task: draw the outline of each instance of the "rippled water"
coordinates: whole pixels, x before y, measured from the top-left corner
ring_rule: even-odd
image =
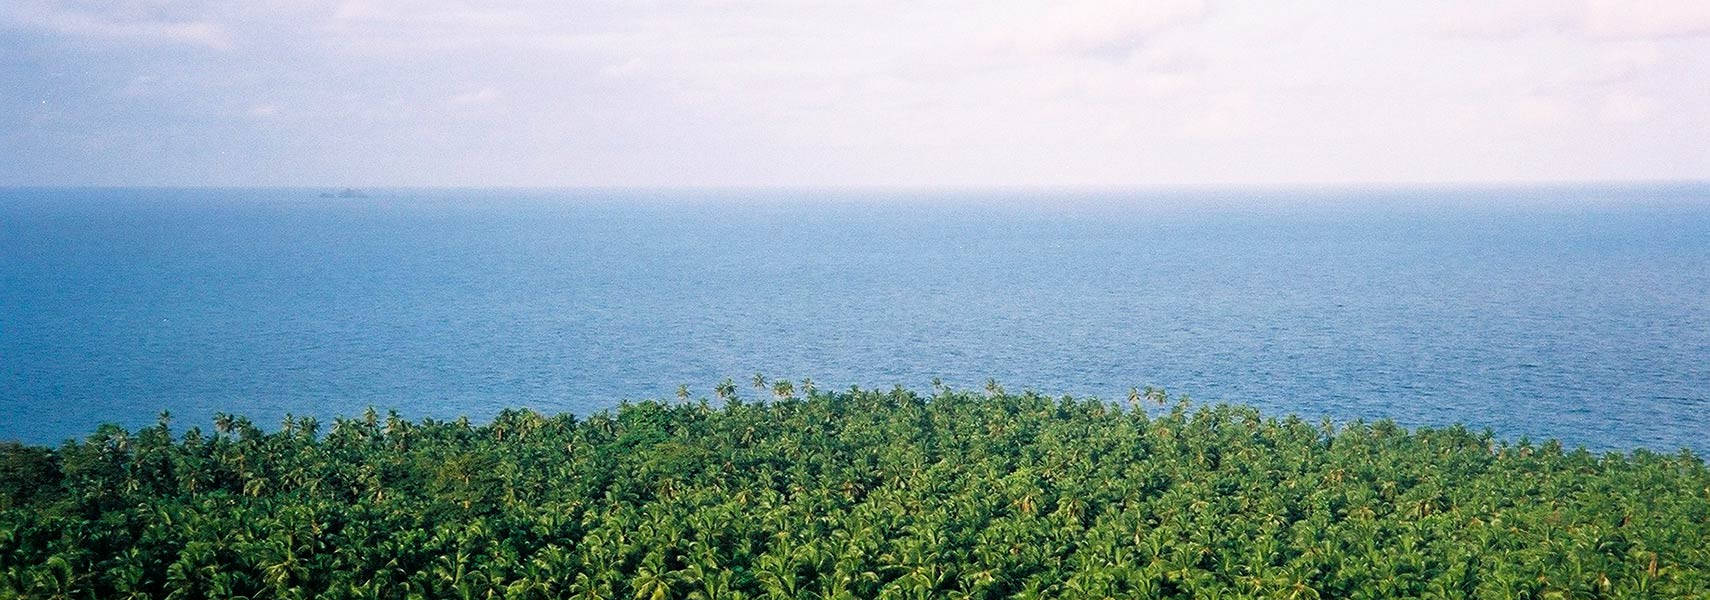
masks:
[[[270,425],[285,414],[354,415],[371,405],[413,416],[484,418],[509,405],[587,414],[628,398],[668,398],[679,383],[703,395],[724,376],[744,383],[753,372],[813,378],[823,387],[925,387],[934,376],[967,388],[994,376],[1009,388],[1123,399],[1129,386],[1155,384],[1205,400],[1245,401],[1270,412],[1340,419],[1391,417],[1409,426],[1462,422],[1509,437],[1555,438],[1600,449],[1710,447],[1710,185],[1573,188],[1079,192],[389,190],[368,199],[322,199],[315,190],[0,189],[0,437],[47,443],[87,433],[101,420],[140,426],[168,408],[180,424],[207,424],[215,411],[238,412]]]

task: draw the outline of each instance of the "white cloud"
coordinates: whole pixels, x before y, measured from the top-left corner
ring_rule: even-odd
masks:
[[[1664,53],[1655,41],[1630,41],[1600,44],[1591,63],[1582,73],[1581,80],[1594,83],[1627,81],[1642,75],[1663,61]]]
[[[1658,39],[1710,35],[1710,3],[1697,0],[1585,0],[1579,3],[1530,0],[1485,0],[1476,2],[1452,4],[1438,15],[1436,31],[1451,37],[1505,39],[1550,32],[1575,34],[1597,39]]]
[[[497,90],[490,87],[486,87],[480,89],[458,94],[450,98],[449,102],[454,105],[464,106],[490,104],[500,99],[503,95]]]
[[[1053,1],[1037,0],[698,0],[672,4],[601,0],[0,0],[0,26],[59,34],[19,38],[48,63],[37,73],[0,73],[38,88],[54,85],[49,69],[82,80],[61,97],[100,87],[111,107],[88,101],[88,123],[123,113],[140,124],[190,132],[217,127],[196,118],[269,119],[269,143],[305,147],[294,171],[325,178],[452,184],[1063,183],[1328,180],[1655,177],[1686,172],[1710,131],[1710,110],[1688,101],[1710,86],[1710,36],[1701,35],[1705,3],[1638,3],[1472,0],[1450,5],[1389,0],[1277,3],[1267,0]],[[1662,156],[1655,160],[1599,160],[1591,171],[1559,160],[1573,148],[1596,148],[1607,156]],[[385,161],[339,156],[385,147]],[[227,143],[210,133],[203,146]],[[1645,149],[1618,146],[1642,138]]]
[[[1142,46],[1151,36],[1170,29],[1196,23],[1207,15],[1207,7],[1202,0],[1159,0],[1153,1],[1108,1],[1048,3],[1030,6],[1005,16],[987,35],[995,49],[1015,51],[1027,55],[1063,53],[1124,58]]]
[[[1182,123],[1182,133],[1190,138],[1206,140],[1229,140],[1243,137],[1253,132],[1258,116],[1258,104],[1251,95],[1237,93],[1222,95],[1212,98],[1203,106],[1188,113]]]
[[[156,91],[160,80],[158,76],[147,74],[140,74],[131,77],[127,83],[119,90],[119,95],[127,97],[139,97],[148,95]]]
[[[1508,99],[1506,108],[1508,116],[1525,125],[1554,127],[1566,123],[1573,115],[1572,107],[1567,101],[1553,96],[1538,94],[1527,94]]]
[[[607,65],[601,69],[601,73],[609,77],[625,77],[641,73],[646,68],[647,62],[637,57],[633,57],[621,62]]]
[[[1560,31],[1571,27],[1580,19],[1576,9],[1567,2],[1545,2],[1502,0],[1481,0],[1470,2],[1447,3],[1435,14],[1433,27],[1436,33],[1453,38],[1480,39],[1507,39],[1548,31]]]
[[[199,19],[176,20],[159,18],[145,14],[124,14],[128,11],[91,11],[49,2],[19,0],[16,4],[0,9],[0,22],[10,23],[14,26],[52,31],[63,35],[142,42],[183,44],[218,49],[230,48],[233,40],[226,28],[218,23]]]
[[[1601,38],[1636,39],[1650,39],[1710,35],[1710,3],[1699,0],[1586,0],[1585,29],[1587,34]]]
[[[1604,96],[1600,104],[1599,113],[1600,118],[1607,122],[1619,124],[1627,124],[1638,123],[1649,119],[1655,114],[1658,108],[1657,101],[1647,96],[1626,92],[1614,92]]]

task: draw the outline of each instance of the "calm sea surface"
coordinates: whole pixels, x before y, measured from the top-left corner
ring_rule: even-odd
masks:
[[[271,427],[287,412],[329,419],[375,406],[415,417],[489,417],[505,406],[587,414],[628,399],[669,398],[680,383],[702,396],[726,376],[745,384],[752,373],[814,379],[822,388],[907,386],[924,391],[933,377],[971,389],[993,376],[1009,388],[1123,399],[1129,386],[1159,385],[1201,400],[1251,403],[1268,412],[1343,419],[1391,417],[1406,425],[1470,424],[1511,439],[1552,437],[1597,449],[1710,450],[1710,185],[1584,188],[1076,192],[371,190],[369,199],[325,199],[312,189],[0,189],[0,437],[44,444],[86,434],[104,420],[138,427],[168,409],[180,426],[207,425],[215,411],[234,412]]]

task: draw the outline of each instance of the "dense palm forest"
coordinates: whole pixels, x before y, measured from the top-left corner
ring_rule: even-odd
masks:
[[[1125,404],[1006,393],[993,384],[982,394],[936,388],[930,397],[903,390],[827,392],[757,377],[770,401],[741,401],[729,381],[715,389],[720,401],[643,402],[582,419],[509,410],[487,425],[367,415],[322,426],[311,419],[288,419],[274,432],[222,415],[211,432],[173,430],[168,418],[134,433],[110,426],[54,450],[12,444],[0,448],[0,598],[617,598],[638,600],[766,598],[1710,598],[1710,470],[1689,452],[1598,455],[1549,443],[1506,442],[1461,428],[1407,430],[1387,422],[1336,425],[1265,417],[1246,407],[1203,407],[1137,390]]]

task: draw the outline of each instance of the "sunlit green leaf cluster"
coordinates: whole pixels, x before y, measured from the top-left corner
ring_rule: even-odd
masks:
[[[720,399],[633,403],[583,419],[509,410],[487,425],[374,415],[323,425],[294,418],[268,433],[239,418],[219,417],[213,432],[173,431],[167,421],[132,433],[110,426],[58,449],[0,446],[0,598],[601,598],[629,600],[771,598],[1710,598],[1710,470],[1690,452],[1607,454],[1504,441],[1460,428],[1406,430],[1388,422],[1331,425],[1226,406],[1198,408],[1151,391],[1117,403],[984,391],[827,391],[755,378],[770,400],[743,402],[728,381],[714,390]]]

